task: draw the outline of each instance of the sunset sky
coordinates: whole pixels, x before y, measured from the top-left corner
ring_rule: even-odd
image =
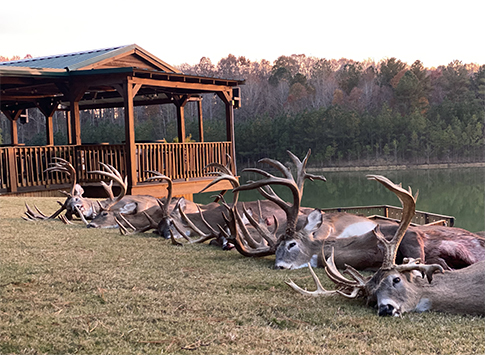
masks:
[[[485,2],[466,0],[451,2],[428,0],[393,1],[335,1],[315,0],[286,1],[247,0],[239,2],[223,0],[187,0],[182,2],[159,0],[130,1],[88,0],[77,2],[63,0],[7,1],[2,4],[0,14],[0,55],[7,57],[30,54],[35,57],[131,44],[136,44],[168,63],[174,65],[198,63],[201,57],[209,57],[214,64],[229,54],[244,56],[252,61],[266,59],[272,62],[281,55],[301,54],[330,59],[348,58],[360,61],[371,58],[376,61],[390,57],[395,57],[411,65],[418,58],[427,67],[445,65],[456,59],[466,63],[485,64],[485,50],[483,46],[485,34],[484,14]]]

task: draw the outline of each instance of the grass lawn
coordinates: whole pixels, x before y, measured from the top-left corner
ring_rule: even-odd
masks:
[[[59,220],[28,222],[21,219],[25,202],[39,206],[47,214],[58,208],[55,198],[34,198],[0,197],[0,354],[33,354],[79,353],[84,354],[321,354],[485,354],[485,318],[434,313],[406,314],[401,318],[379,318],[375,310],[358,301],[338,297],[308,298],[294,292],[283,282],[291,278],[298,284],[314,289],[307,269],[290,271],[272,269],[274,257],[256,259],[243,257],[235,251],[223,251],[204,244],[178,247],[149,233],[132,236],[122,236],[117,229],[107,230],[88,229],[80,224],[70,226],[62,224]],[[321,269],[317,270],[325,286],[331,288],[332,284]]]

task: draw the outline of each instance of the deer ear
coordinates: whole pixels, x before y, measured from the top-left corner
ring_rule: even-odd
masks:
[[[78,184],[77,183],[74,187],[73,192],[74,190],[74,196],[82,197],[83,193],[84,193],[84,189]]]
[[[317,230],[321,225],[323,220],[321,211],[319,209],[315,209],[308,215],[304,229],[309,233],[311,233]]]

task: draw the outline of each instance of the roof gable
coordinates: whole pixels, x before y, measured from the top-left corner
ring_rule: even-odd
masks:
[[[180,73],[178,70],[151,54],[135,44],[132,45],[122,46],[88,51],[42,57],[6,62],[0,62],[0,66],[6,66],[25,67],[39,69],[44,69],[48,68],[57,69],[66,69],[69,71],[79,70],[100,69],[126,67],[132,67],[144,69],[155,70],[171,73]]]

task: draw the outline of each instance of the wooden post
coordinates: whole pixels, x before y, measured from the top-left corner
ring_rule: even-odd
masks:
[[[173,99],[177,109],[178,135],[179,143],[184,143],[185,141],[186,134],[185,127],[185,105],[188,101],[189,97],[188,95],[174,95]]]
[[[14,146],[18,145],[18,119],[20,116],[23,110],[19,109],[15,110],[2,110],[2,111],[5,115],[11,122],[11,145]]]
[[[7,150],[8,167],[9,175],[10,192],[17,192],[18,181],[17,164],[16,152],[15,150],[19,148],[12,147],[8,147]]]
[[[79,105],[79,101],[71,100],[70,103],[70,107],[71,129],[71,144],[77,145],[81,145],[81,133],[80,118]]]
[[[236,160],[235,145],[235,136],[234,119],[234,115],[232,99],[232,91],[225,91],[216,93],[222,100],[225,104],[226,114],[226,134],[227,140],[231,142],[231,147],[232,169],[233,173],[237,174]]]
[[[66,110],[64,111],[66,122],[66,131],[68,143],[68,145],[72,145],[72,133],[71,122],[70,111]]]
[[[50,146],[54,145],[53,122],[53,116],[55,112],[57,109],[58,104],[57,102],[47,101],[40,101],[37,106],[44,115],[46,119],[46,146]]]
[[[198,108],[198,114],[199,132],[199,140],[200,142],[204,142],[204,133],[203,126],[202,101],[201,103],[202,99],[201,97],[197,102]]]
[[[126,174],[128,181],[128,193],[132,194],[132,188],[137,185],[137,161],[135,139],[134,114],[134,106],[133,99],[140,88],[141,84],[134,85],[131,80],[127,80],[123,85],[113,85],[123,98],[124,102],[125,133],[125,152]]]

